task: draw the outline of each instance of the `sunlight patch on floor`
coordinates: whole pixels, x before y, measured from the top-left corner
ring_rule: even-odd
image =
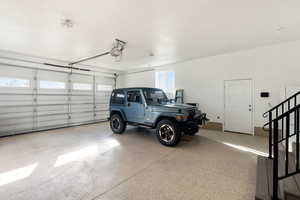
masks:
[[[83,148],[77,151],[71,152],[66,154],[60,155],[57,159],[55,164],[54,167],[58,167],[74,161],[79,161],[87,157],[94,156],[96,156],[100,154],[110,150],[115,147],[120,146],[120,144],[117,140],[110,138],[102,142],[98,145],[91,145]]]
[[[0,186],[2,186],[15,181],[23,179],[30,176],[34,170],[38,165],[38,163],[33,163],[35,164],[30,165],[20,168],[3,173],[0,174]]]
[[[252,153],[258,155],[266,157],[268,157],[268,154],[254,149],[247,147],[233,144],[225,142],[222,143],[233,148],[237,149],[241,151]]]

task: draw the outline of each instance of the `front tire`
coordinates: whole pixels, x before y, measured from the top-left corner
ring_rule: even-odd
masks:
[[[126,129],[126,123],[123,119],[119,114],[116,114],[112,115],[112,116],[110,120],[110,126],[112,131],[116,134],[122,134]]]
[[[171,147],[176,146],[179,142],[181,138],[181,131],[178,125],[172,121],[170,120],[164,119],[166,120],[161,120],[158,124],[156,130],[156,135],[160,143],[166,146],[170,146]]]

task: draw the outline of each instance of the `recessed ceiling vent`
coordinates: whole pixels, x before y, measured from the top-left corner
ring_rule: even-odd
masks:
[[[74,26],[74,22],[70,19],[63,19],[61,23],[62,26],[66,28],[72,28]]]

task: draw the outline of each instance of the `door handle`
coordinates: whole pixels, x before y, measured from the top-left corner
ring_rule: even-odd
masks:
[[[249,109],[249,111],[252,111],[252,109]]]
[[[129,108],[131,105],[129,102],[128,104],[127,104]]]

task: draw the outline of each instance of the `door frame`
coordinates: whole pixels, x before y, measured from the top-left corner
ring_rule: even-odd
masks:
[[[227,80],[228,81],[238,81],[247,80],[251,81],[251,100],[252,105],[251,120],[251,130],[250,134],[245,133],[245,134],[250,135],[255,135],[254,118],[255,109],[254,98],[254,92],[255,82],[253,78],[241,78],[239,79],[227,79],[223,81],[223,123],[222,130],[225,134],[226,130],[225,132],[226,113],[225,112],[226,100],[225,102],[226,96],[226,91],[225,89]]]

